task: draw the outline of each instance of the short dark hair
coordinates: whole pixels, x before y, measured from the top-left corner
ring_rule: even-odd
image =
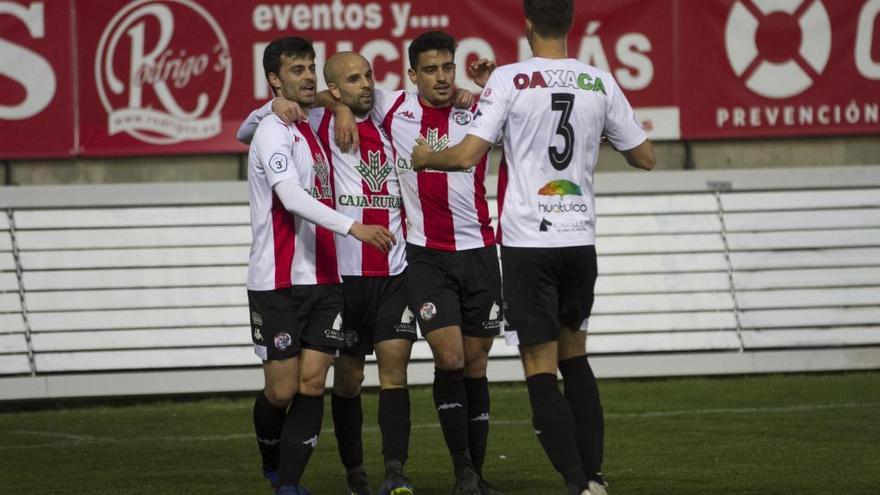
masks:
[[[408,52],[409,60],[411,68],[416,69],[418,64],[419,57],[422,53],[433,50],[442,51],[449,51],[454,57],[457,46],[455,39],[448,34],[442,31],[429,31],[421,34],[413,40],[409,47]]]
[[[282,56],[287,56],[291,58],[310,58],[314,60],[315,56],[314,48],[310,40],[299,37],[284,37],[273,40],[265,49],[263,56],[263,65],[266,77],[271,73],[279,74]]]
[[[525,16],[532,24],[533,29],[539,36],[554,38],[565,37],[571,28],[573,17],[573,0],[524,0],[524,8]]]

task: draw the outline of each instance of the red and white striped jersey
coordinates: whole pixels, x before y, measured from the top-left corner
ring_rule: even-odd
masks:
[[[249,260],[247,288],[254,291],[272,290],[298,285],[333,284],[340,282],[334,241],[335,233],[289,213],[272,189],[275,184],[286,179],[296,179],[313,197],[333,209],[333,178],[332,169],[316,136],[308,123],[302,122],[289,126],[274,115],[269,115],[260,122],[249,151],[248,179],[252,233],[252,243]]]
[[[411,164],[411,151],[418,137],[423,137],[433,149],[438,151],[459,143],[466,135],[477,105],[470,109],[442,108],[431,108],[422,103],[417,93],[391,92],[376,90],[374,94],[374,116],[392,142],[395,166],[401,186],[406,215],[407,242],[429,248],[447,251],[459,251],[494,245],[495,237],[491,225],[484,181],[488,159],[484,156],[476,166],[464,172],[451,172],[432,171],[413,172]]]
[[[402,202],[399,183],[393,166],[391,146],[370,117],[358,122],[360,146],[357,152],[343,153],[335,143],[333,114],[321,108],[312,110],[309,114],[310,123],[317,133],[334,172],[334,186],[337,211],[364,224],[382,225],[391,231],[398,241],[388,253],[383,253],[373,246],[359,241],[352,236],[337,236],[336,244],[341,274],[345,276],[388,276],[400,274],[406,267],[404,234],[402,222]]]

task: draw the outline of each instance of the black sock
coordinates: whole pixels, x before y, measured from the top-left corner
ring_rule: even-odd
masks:
[[[470,455],[476,472],[481,474],[487,448],[489,426],[490,398],[487,378],[469,378],[465,377],[464,382],[468,403],[468,434]]]
[[[577,441],[585,473],[587,477],[600,482],[603,459],[604,439],[604,420],[597,383],[586,355],[567,359],[558,364],[564,380],[564,394],[574,416]]]
[[[333,393],[331,399],[332,418],[341,462],[347,470],[363,465],[362,427],[363,421],[363,415],[360,395],[350,398],[345,398]]]
[[[384,461],[386,464],[393,461],[399,462],[402,466],[408,460],[408,449],[411,426],[410,413],[410,397],[408,388],[382,389],[379,395],[378,418],[379,426],[381,431]]]
[[[433,386],[433,394],[438,416],[447,446],[453,458],[456,474],[465,466],[470,464],[468,449],[468,417],[467,396],[463,382],[463,369],[451,370],[446,370],[435,368],[435,376]]]
[[[545,373],[529,377],[526,381],[533,414],[533,424],[538,438],[553,466],[563,477],[568,485],[575,488],[579,491],[587,488],[588,482],[583,471],[582,464],[575,439],[571,433],[575,429],[571,411],[558,388],[556,375]]]
[[[277,408],[266,398],[265,393],[261,391],[256,398],[253,410],[253,420],[264,471],[272,471],[278,469],[280,462],[280,448],[281,436],[286,414],[286,408]]]
[[[279,475],[278,486],[291,485],[298,485],[311,455],[317,444],[323,418],[324,402],[324,396],[309,396],[297,393],[293,400],[283,428],[281,440],[281,462]]]

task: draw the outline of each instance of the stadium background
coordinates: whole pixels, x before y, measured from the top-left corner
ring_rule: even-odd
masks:
[[[373,61],[379,88],[411,87],[405,74],[407,41],[426,28],[447,29],[460,40],[458,84],[470,89],[463,63],[482,55],[504,64],[527,57],[519,0],[404,1],[112,0],[0,0],[0,291],[0,491],[7,493],[250,493],[261,485],[250,423],[250,393],[260,385],[259,365],[249,349],[241,285],[247,250],[246,149],[232,137],[242,117],[269,97],[260,66],[260,51],[272,38],[297,32],[315,40],[321,61],[338,50],[357,49]],[[577,0],[569,53],[615,74],[657,146],[657,171],[637,176],[605,145],[599,157],[603,285],[592,348],[602,387],[609,441],[606,466],[614,493],[823,493],[876,494],[880,480],[875,447],[880,443],[879,374],[880,357],[880,0]],[[537,453],[522,385],[494,385],[490,470],[509,495],[553,492],[560,488],[552,467]],[[446,462],[427,387],[414,387],[412,472],[423,494],[447,491]],[[305,482],[317,493],[342,492],[332,434],[325,432]],[[497,342],[489,373],[495,382],[521,379],[514,351]],[[370,418],[365,430],[368,470],[379,472],[378,434]],[[431,354],[421,346],[411,369],[414,383],[429,383]],[[210,400],[154,403],[154,396],[204,393]],[[744,372],[853,371],[827,374],[738,376]],[[375,417],[375,394],[365,394],[365,418]],[[641,380],[646,377],[718,374],[733,376]],[[122,397],[148,396],[125,407]],[[112,407],[100,407],[99,397],[110,397]]]
[[[295,32],[314,39],[321,61],[338,50],[353,49],[363,52],[375,65],[377,88],[412,88],[405,74],[407,41],[427,28],[447,29],[460,39],[458,85],[476,90],[464,74],[464,62],[482,55],[506,64],[528,56],[517,1],[457,1],[454,9],[442,1],[309,2],[209,1],[128,2],[116,0],[3,1],[0,5],[2,37],[0,76],[0,156],[3,160],[3,182],[9,185],[163,181],[209,181],[242,179],[245,148],[234,141],[234,130],[248,111],[265,101],[269,94],[259,66],[261,48],[273,38]],[[774,2],[767,0],[622,0],[607,2],[576,2],[576,18],[570,39],[570,54],[614,73],[657,144],[659,170],[826,166],[875,163],[880,153],[878,109],[880,89],[880,40],[876,2],[867,0]],[[611,150],[603,149],[599,171],[625,171],[622,160]],[[153,84],[169,88],[160,99]],[[138,79],[146,84],[143,91],[136,89]],[[133,15],[146,8],[147,16]]]

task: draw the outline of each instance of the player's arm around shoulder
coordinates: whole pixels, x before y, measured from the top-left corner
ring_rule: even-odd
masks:
[[[427,142],[422,138],[417,139],[411,155],[411,162],[414,171],[420,171],[428,168],[443,171],[460,171],[469,169],[478,163],[481,159],[492,147],[492,143],[468,133],[461,142],[454,146],[438,152],[433,152]]]
[[[276,97],[257,109],[253,110],[241,124],[236,134],[236,139],[245,144],[250,144],[260,122],[270,115],[274,114],[287,124],[291,124],[297,121],[306,119],[306,115],[297,103],[281,97]]]

